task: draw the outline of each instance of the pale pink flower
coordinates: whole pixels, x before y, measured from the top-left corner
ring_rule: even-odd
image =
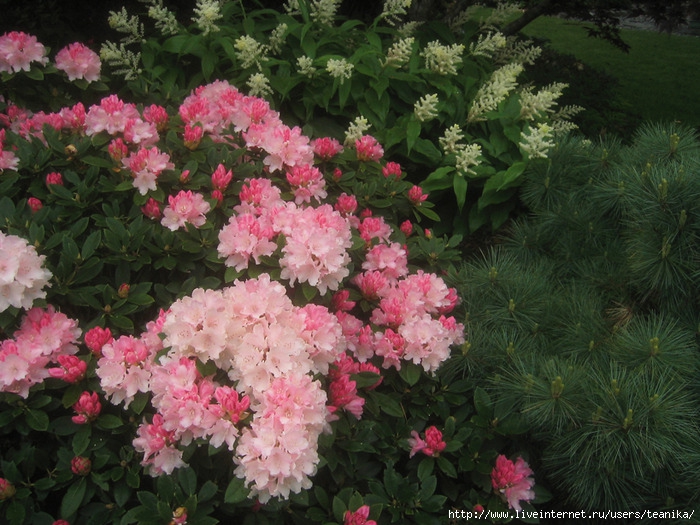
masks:
[[[310,203],[312,198],[320,203],[327,195],[325,188],[325,181],[322,174],[318,168],[308,165],[295,165],[286,174],[286,178],[292,188],[296,204]]]
[[[127,118],[124,124],[123,131],[124,140],[128,143],[133,144],[138,144],[143,147],[148,147],[152,146],[158,141],[159,137],[157,129],[154,123],[144,121],[140,118]]]
[[[168,197],[169,204],[163,211],[163,217],[161,220],[161,224],[173,231],[185,227],[186,222],[198,228],[206,223],[206,215],[211,209],[210,204],[204,200],[203,195],[189,191],[181,190],[177,195]]]
[[[45,256],[38,254],[35,247],[28,244],[26,240],[14,235],[7,235],[0,231],[0,312],[4,311],[11,306],[18,308],[30,308],[35,300],[46,296],[45,288],[50,286],[51,272],[44,267]]]
[[[132,336],[122,336],[117,339],[104,345],[102,349],[102,356],[97,363],[96,373],[100,380],[100,385],[113,404],[124,402],[126,407],[131,403],[138,392],[149,392],[153,354],[152,350],[143,341]]]
[[[281,193],[278,187],[272,185],[271,179],[263,178],[255,178],[253,179],[247,179],[240,192],[239,196],[241,203],[234,208],[236,212],[241,214],[246,213],[252,213],[258,215],[268,212],[274,209],[284,207],[285,203],[281,197]]]
[[[36,37],[22,32],[15,31],[3,34],[0,38],[0,72],[4,72],[13,73],[21,70],[30,71],[32,62],[37,62],[44,65],[49,61],[46,55],[46,48],[38,41]]]
[[[363,135],[361,138],[356,140],[355,145],[358,160],[365,161],[379,161],[385,153],[382,147],[375,138],[369,135]]]
[[[16,170],[19,164],[19,159],[12,151],[2,150],[0,147],[0,173],[7,169],[12,170]]]
[[[304,164],[311,165],[313,161],[313,151],[309,143],[309,138],[302,134],[300,127],[290,128],[279,122],[252,124],[244,134],[247,147],[252,148],[260,148],[268,154],[262,161],[269,168],[271,172]]]
[[[378,217],[368,216],[363,218],[358,228],[361,237],[367,244],[371,243],[373,239],[377,239],[382,242],[388,242],[392,231],[391,227],[386,223],[383,217]]]
[[[156,191],[156,179],[164,170],[173,169],[174,165],[170,160],[169,155],[160,151],[157,147],[147,148],[142,147],[137,151],[132,153],[127,157],[122,160],[123,166],[130,170],[134,179],[133,183],[141,195],[145,195],[149,190]]]
[[[74,423],[79,424],[85,424],[95,420],[100,414],[102,407],[97,393],[84,391],[77,402],[73,406],[73,410],[78,414],[71,418]]]
[[[63,71],[67,74],[69,80],[84,79],[90,82],[96,81],[100,79],[101,62],[98,54],[91,50],[81,43],[75,42],[61,49],[57,54],[55,58],[56,68]]]
[[[377,525],[375,520],[369,520],[370,508],[368,505],[363,505],[353,512],[349,510],[345,512],[343,525]]]
[[[111,135],[124,132],[128,119],[140,119],[140,115],[135,105],[131,103],[125,103],[116,95],[112,94],[102,99],[99,105],[94,105],[89,108],[85,121],[86,127],[86,135],[93,135],[105,130]]]
[[[186,465],[182,458],[182,451],[177,449],[173,431],[166,430],[163,426],[163,417],[156,413],[153,417],[151,424],[142,423],[137,430],[137,436],[132,442],[136,451],[144,455],[141,465],[147,468],[151,475],[171,474],[176,469]]]
[[[278,245],[272,240],[275,234],[270,222],[249,213],[232,216],[227,224],[219,232],[219,241],[218,252],[222,257],[226,257],[225,265],[233,266],[238,272],[248,267],[250,259],[253,258],[256,264],[260,263],[261,257],[273,255]]]
[[[509,508],[518,511],[522,510],[520,503],[522,501],[528,502],[535,498],[535,494],[532,488],[534,484],[533,471],[522,457],[518,457],[515,463],[508,459],[503,455],[499,455],[491,474],[491,478],[492,486],[495,492],[500,495],[504,502],[508,503]]]
[[[371,248],[366,255],[365,261],[362,264],[362,268],[367,271],[376,270],[382,272],[385,277],[390,280],[395,280],[408,274],[408,263],[406,250],[398,243],[392,243],[389,245],[379,244]]]
[[[390,328],[388,328],[382,333],[375,334],[374,353],[383,358],[382,367],[386,369],[393,367],[400,371],[402,362],[405,352],[405,341],[402,336]]]
[[[327,203],[317,208],[297,208],[289,206],[277,215],[281,231],[285,236],[286,241],[280,261],[281,277],[289,280],[293,286],[296,281],[307,282],[318,289],[323,295],[329,290],[337,290],[340,283],[349,273],[350,258],[348,251],[352,245],[351,231],[348,222]]]

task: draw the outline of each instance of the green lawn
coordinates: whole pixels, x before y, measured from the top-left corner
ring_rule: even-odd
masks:
[[[636,111],[646,120],[659,121],[678,120],[694,127],[700,127],[700,37],[662,34],[654,31],[622,30],[622,38],[632,47],[628,54],[603,40],[589,37],[580,23],[551,17],[542,17],[532,22],[523,31],[527,36],[549,39],[554,50],[571,54],[590,66],[603,70],[619,79],[620,99],[635,107]]]

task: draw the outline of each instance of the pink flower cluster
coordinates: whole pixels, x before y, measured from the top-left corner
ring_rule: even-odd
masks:
[[[0,231],[0,312],[4,311],[11,306],[17,308],[29,309],[35,300],[46,296],[44,288],[50,286],[49,280],[52,276],[51,272],[43,267],[45,256],[37,254],[36,249],[28,244],[26,240],[14,235],[7,235]]]
[[[162,225],[173,231],[185,227],[186,222],[196,227],[201,227],[206,221],[206,215],[210,210],[210,204],[206,202],[201,194],[188,191],[181,190],[176,196],[170,195],[168,199],[169,204],[163,211]]]
[[[358,420],[362,417],[365,399],[358,395],[357,384],[351,377],[354,374],[358,374],[362,372],[368,372],[380,375],[380,370],[369,362],[361,363],[355,361],[350,355],[344,354],[335,362],[329,374],[330,383],[328,388],[329,392],[329,403],[328,408],[331,414],[328,419],[331,421],[338,419],[337,411],[343,410],[352,414]],[[376,382],[366,389],[375,389],[382,381],[381,376]]]
[[[514,462],[510,460],[503,455],[499,455],[491,474],[491,478],[492,486],[495,492],[500,495],[504,502],[508,503],[509,508],[521,511],[520,501],[530,502],[536,496],[532,488],[534,485],[533,471],[521,456]]]
[[[364,271],[353,278],[353,283],[360,291],[365,300],[377,305],[372,311],[370,318],[372,325],[367,325],[348,311],[344,311],[339,316],[348,340],[349,347],[360,362],[364,362],[376,355],[382,358],[384,368],[394,367],[400,369],[402,359],[421,365],[428,372],[434,372],[449,355],[451,345],[463,342],[463,326],[452,316],[446,316],[457,304],[458,298],[454,289],[449,289],[440,277],[420,271],[409,275],[406,250],[398,244],[390,241],[391,229],[381,218],[365,217],[359,226],[360,236],[367,242],[367,250],[362,267]]]
[[[328,428],[327,396],[315,374],[325,374],[346,349],[342,328],[335,315],[321,305],[294,306],[282,285],[271,280],[267,273],[256,278],[237,282],[222,290],[197,290],[177,301],[139,338],[124,336],[102,347],[97,372],[103,388],[113,403],[130,403],[137,391],[153,393],[152,405],[157,412],[151,423],[143,422],[133,446],[145,456],[143,462],[154,475],[167,474],[184,465],[180,446],[202,439],[214,446],[226,445],[234,454],[237,475],[244,479],[261,502],[273,497],[284,497],[309,487],[318,463],[317,443],[319,435]],[[218,383],[211,376],[203,377],[196,367],[196,362],[216,364],[217,369],[224,372],[234,387]]]
[[[5,129],[0,129],[0,174],[6,169],[16,170],[16,169],[19,164],[19,158],[15,155],[13,151],[4,150],[6,133]]]
[[[343,525],[377,525],[375,520],[369,520],[370,508],[368,505],[363,505],[354,512],[349,510],[345,512]]]
[[[424,433],[425,439],[420,438],[419,434],[415,430],[410,433],[412,437],[408,439],[409,446],[411,446],[409,457],[412,457],[419,452],[431,457],[437,457],[446,447],[446,443],[443,439],[442,432],[434,426],[429,426]]]
[[[70,319],[64,314],[55,311],[50,305],[46,310],[39,308],[31,308],[23,318],[20,327],[13,335],[13,339],[7,339],[0,342],[0,391],[15,393],[27,399],[31,387],[50,376],[48,365],[59,361],[62,356],[72,356],[79,350],[75,344],[81,332],[76,321]]]
[[[233,208],[238,214],[233,216],[219,234],[219,254],[226,259],[226,264],[240,270],[247,268],[251,257],[258,264],[261,257],[271,255],[276,249],[278,236],[283,235],[285,239],[279,263],[282,269],[281,277],[290,281],[292,285],[296,282],[307,283],[317,288],[323,295],[329,290],[337,290],[343,279],[349,275],[348,265],[350,261],[348,251],[352,245],[352,235],[349,222],[328,204],[317,207],[302,207],[283,201],[279,190],[271,185],[269,179],[251,179],[241,192],[241,204]]]
[[[49,61],[46,55],[46,48],[39,42],[35,36],[29,35],[23,32],[14,31],[0,35],[0,72],[14,73],[22,70],[26,71],[30,71],[32,62],[37,62],[44,65]]]
[[[75,42],[65,47],[58,52],[55,58],[56,68],[63,71],[67,74],[69,80],[85,79],[89,82],[97,81],[100,77],[101,64],[99,55],[81,43]]]

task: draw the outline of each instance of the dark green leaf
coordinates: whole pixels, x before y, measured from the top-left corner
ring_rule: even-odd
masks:
[[[81,477],[69,487],[61,503],[60,514],[62,518],[67,519],[77,512],[81,505],[87,488],[87,482],[85,477]]]
[[[48,430],[50,420],[48,415],[44,411],[38,410],[29,409],[26,415],[26,419],[28,426],[34,430],[39,431],[44,431]]]
[[[245,486],[244,480],[237,478],[232,479],[227,488],[224,497],[224,502],[230,504],[235,504],[240,503],[246,500],[250,491]]]

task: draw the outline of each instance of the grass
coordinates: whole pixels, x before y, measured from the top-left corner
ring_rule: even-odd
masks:
[[[532,38],[543,38],[549,40],[551,48],[556,51],[573,55],[583,63],[605,72],[619,80],[618,93],[620,100],[629,105],[645,120],[656,121],[677,120],[694,127],[700,127],[700,69],[697,64],[700,57],[700,37],[672,35],[649,31],[622,29],[622,39],[632,47],[628,54],[603,40],[588,37],[583,23],[551,17],[540,17],[527,26],[522,33]]]

